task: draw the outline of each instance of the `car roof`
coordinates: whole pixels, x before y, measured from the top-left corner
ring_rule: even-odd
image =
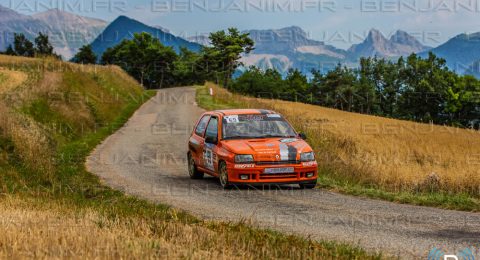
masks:
[[[259,114],[257,115],[264,114],[275,114],[276,112],[270,110],[260,109],[230,109],[226,110],[220,110],[212,111],[221,114],[225,116],[232,115],[254,115]]]

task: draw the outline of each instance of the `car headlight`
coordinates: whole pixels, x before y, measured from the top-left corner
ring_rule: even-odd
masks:
[[[236,155],[235,158],[235,163],[252,163],[254,162],[253,155]]]
[[[299,159],[303,162],[307,162],[314,161],[315,159],[315,153],[313,152],[310,152],[306,153],[301,153],[301,158]]]

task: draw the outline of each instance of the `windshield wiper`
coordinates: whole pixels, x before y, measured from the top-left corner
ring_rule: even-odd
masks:
[[[252,137],[256,139],[269,138],[287,138],[286,136],[280,135],[266,135],[264,136]]]
[[[240,139],[249,139],[254,137],[246,136],[230,136],[223,139],[225,140]]]

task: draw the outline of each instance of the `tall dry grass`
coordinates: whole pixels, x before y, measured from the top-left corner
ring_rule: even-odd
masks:
[[[53,142],[46,131],[36,122],[30,118],[14,112],[4,104],[0,103],[0,133],[3,138],[7,138],[11,140],[15,148],[14,152],[24,163],[28,167],[32,169],[36,169],[38,174],[43,174],[47,180],[51,180],[54,173],[54,167],[52,158],[54,158],[53,147]]]
[[[0,68],[0,72],[6,76],[5,80],[0,86],[0,119],[0,134],[5,138],[11,139],[15,147],[15,151],[21,160],[27,162],[27,166],[36,169],[45,174],[49,180],[53,172],[52,155],[52,143],[45,131],[40,126],[37,122],[17,112],[14,112],[14,107],[8,106],[5,97],[14,91],[27,81],[28,77],[27,73],[20,71],[16,71],[3,68]]]
[[[344,245],[322,244],[276,233],[253,229],[244,225],[234,225],[211,222],[185,223],[176,219],[177,211],[172,209],[169,214],[174,217],[169,220],[140,215],[125,217],[109,217],[93,208],[78,208],[74,205],[67,205],[54,201],[47,203],[29,199],[23,199],[13,196],[2,196],[0,202],[0,258],[16,259],[21,258],[76,259],[269,259],[381,259],[380,256],[371,256],[358,249],[353,249]]]
[[[285,115],[296,127],[309,135],[309,142],[315,149],[322,169],[339,178],[367,184],[371,184],[395,191],[440,191],[458,193],[468,193],[480,197],[480,131],[404,121],[346,112],[317,106],[284,101],[253,98],[233,94],[208,82],[207,86],[215,89],[216,98],[225,101],[234,100],[247,107],[265,108],[274,110]]]
[[[27,75],[23,72],[10,70],[0,67],[0,94],[5,93],[10,91],[14,88],[20,85],[27,79]]]
[[[25,165],[45,174],[49,179],[54,171],[54,160],[57,147],[70,138],[77,137],[96,130],[114,118],[123,105],[127,103],[126,99],[141,95],[142,89],[136,81],[118,67],[114,66],[82,65],[59,61],[52,58],[29,58],[0,55],[0,71],[4,78],[0,86],[0,134],[13,142],[14,152]]]
[[[153,223],[141,218],[125,220],[107,218],[96,211],[87,209],[77,210],[73,207],[67,208],[63,205],[51,204],[41,207],[32,207],[32,202],[20,200],[12,197],[3,198],[0,204],[0,249],[0,258],[4,259],[33,258],[118,259],[143,259],[161,258],[166,259],[193,258],[197,259],[240,258],[239,253],[234,253],[229,245],[225,245],[225,238],[217,236],[215,232],[199,226],[191,226],[175,222],[167,222],[160,220]],[[205,243],[211,244],[211,248],[205,251]]]

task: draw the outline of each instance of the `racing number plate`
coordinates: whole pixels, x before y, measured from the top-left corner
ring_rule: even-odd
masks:
[[[264,171],[265,174],[281,174],[290,173],[294,173],[294,171],[295,171],[293,167],[290,167],[286,168],[266,168]]]

